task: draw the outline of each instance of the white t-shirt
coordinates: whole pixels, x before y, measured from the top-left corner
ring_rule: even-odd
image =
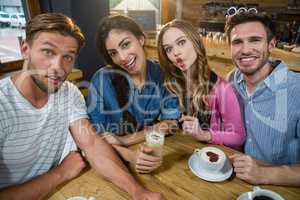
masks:
[[[69,129],[70,123],[81,118],[88,118],[86,111],[86,107],[84,99],[82,95],[75,85],[67,81],[63,83],[60,89],[55,93],[50,95],[47,104],[43,107],[39,109],[33,107],[31,103],[26,99],[22,95],[17,89],[13,83],[10,77],[0,80],[0,188],[24,182],[29,180],[48,171],[53,167],[57,165],[61,157],[66,141],[67,135],[70,134]]]

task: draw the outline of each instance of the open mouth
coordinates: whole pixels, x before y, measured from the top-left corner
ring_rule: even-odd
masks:
[[[47,76],[48,80],[55,85],[58,85],[62,80],[62,78],[61,77],[53,76]]]
[[[130,62],[124,65],[125,68],[130,69],[134,67],[136,59],[136,57],[133,57],[130,61]]]

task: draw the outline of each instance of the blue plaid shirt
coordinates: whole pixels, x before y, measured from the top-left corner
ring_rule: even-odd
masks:
[[[179,104],[178,98],[172,94],[165,88],[159,64],[153,62],[148,60],[147,63],[147,74],[146,81],[143,87],[140,89],[135,86],[129,76],[127,75],[129,82],[129,93],[128,110],[135,118],[138,124],[143,127],[145,126],[152,125],[157,120],[176,119],[180,117]],[[93,76],[91,81],[91,85],[89,89],[89,94],[87,100],[88,111],[91,121],[99,133],[106,131],[117,134],[122,134],[121,130],[122,122],[123,110],[119,108],[119,103],[112,82],[115,72],[112,67],[104,67],[97,71]]]
[[[300,81],[300,74],[295,72],[289,71],[287,65],[283,62],[277,61],[272,64],[276,67],[268,77],[259,84],[254,93],[250,96],[247,95],[245,81],[242,73],[238,70],[235,71],[234,76],[234,85],[243,99],[244,107],[245,122],[247,137],[244,148],[246,154],[253,156],[257,159],[262,160],[275,165],[292,164],[300,162]]]

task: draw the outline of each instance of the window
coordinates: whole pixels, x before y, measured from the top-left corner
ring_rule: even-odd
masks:
[[[160,13],[161,1],[159,0],[110,0],[110,14],[114,15],[115,14],[124,14],[129,16],[133,18],[138,23],[142,26],[144,30],[148,31],[149,30],[156,30],[157,26],[159,26],[160,22]]]
[[[21,0],[0,0],[0,63],[4,63],[22,59],[21,58],[20,49],[20,44],[19,46],[20,39],[25,37],[25,30],[24,30],[26,22],[25,18],[23,5]]]

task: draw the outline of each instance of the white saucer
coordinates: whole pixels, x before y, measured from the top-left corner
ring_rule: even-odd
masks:
[[[227,159],[224,166],[220,171],[215,173],[209,172],[201,168],[199,164],[197,155],[193,154],[192,154],[188,161],[188,164],[191,171],[198,177],[207,181],[216,182],[220,182],[225,180],[229,178],[231,175],[233,171],[233,169],[230,163]]]

